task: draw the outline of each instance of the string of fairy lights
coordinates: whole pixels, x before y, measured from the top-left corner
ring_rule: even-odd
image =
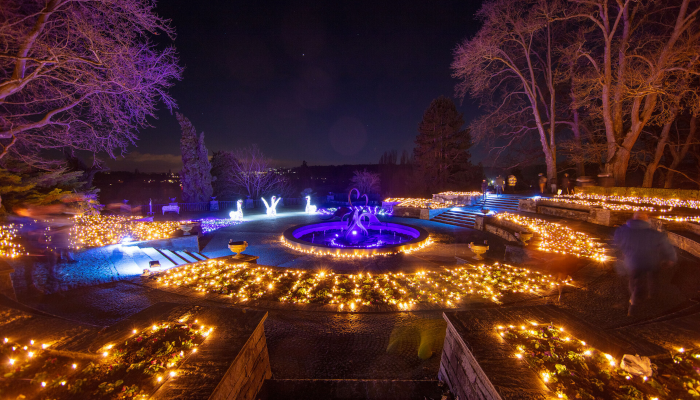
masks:
[[[564,195],[559,195],[552,198],[546,198],[547,201],[588,206],[599,207],[615,211],[634,211],[657,212],[668,212],[672,210],[672,207],[664,208],[632,204],[616,203],[610,203],[604,200],[594,200],[580,199]]]
[[[456,204],[450,204],[441,202],[437,202],[433,199],[421,198],[388,198],[383,201],[386,202],[395,202],[400,203],[395,206],[402,207],[415,208],[438,209],[459,206],[461,205]]]
[[[140,331],[134,329],[126,340],[103,345],[95,354],[74,355],[69,353],[52,351],[51,347],[57,342],[15,341],[6,337],[0,345],[0,372],[4,378],[0,382],[0,393],[19,398],[33,398],[70,399],[88,393],[100,397],[113,392],[123,394],[119,398],[147,398],[170,379],[178,375],[178,369],[213,332],[214,327],[202,325],[198,320],[187,322],[191,315],[186,315],[177,322],[160,322]]]
[[[536,371],[548,389],[555,393],[557,398],[570,399],[624,398],[649,400],[687,398],[694,398],[700,396],[700,350],[679,348],[667,355],[654,358],[654,365],[645,370],[636,368],[632,370],[625,367],[622,361],[593,347],[569,334],[567,329],[549,324],[542,324],[532,321],[525,321],[519,325],[497,326],[495,332],[515,349],[513,356],[517,359],[527,363],[528,367]]]
[[[474,191],[469,192],[465,192],[445,191],[447,192],[442,192],[438,193],[438,195],[445,196],[453,196],[468,197],[472,197],[483,196],[483,193]]]
[[[419,303],[437,305],[449,308],[454,307],[467,298],[482,298],[499,304],[506,293],[544,294],[548,291],[572,283],[568,280],[558,280],[551,276],[527,269],[496,263],[488,265],[468,265],[443,269],[439,271],[422,271],[414,273],[380,273],[341,274],[325,271],[310,271],[258,266],[254,264],[229,262],[225,260],[208,260],[201,262],[175,267],[152,276],[156,283],[165,287],[185,288],[199,292],[221,294],[240,302],[255,300],[264,300],[298,304],[311,303],[336,305],[339,310],[355,310],[358,306],[391,305],[401,310],[408,310]]]
[[[687,222],[700,223],[700,216],[659,216],[658,218],[662,220],[668,221],[679,222]]]
[[[421,243],[414,244],[409,247],[400,248],[397,250],[389,248],[387,249],[378,249],[372,252],[368,252],[366,248],[362,248],[354,249],[352,253],[345,252],[338,248],[326,248],[316,247],[309,249],[302,247],[296,243],[288,240],[283,235],[280,239],[283,245],[295,251],[316,256],[330,256],[338,258],[349,258],[353,259],[370,258],[381,256],[387,256],[401,253],[408,254],[422,249],[434,243],[430,237]]]
[[[638,196],[627,196],[605,195],[591,194],[577,193],[573,195],[562,195],[557,197],[581,200],[592,200],[604,202],[627,203],[638,205],[646,205],[675,208],[686,208],[700,210],[700,200],[680,199],[670,199],[654,197]]]
[[[596,239],[583,232],[576,231],[570,228],[557,223],[550,222],[540,219],[527,217],[506,212],[496,214],[496,218],[512,222],[516,224],[520,225],[537,234],[541,240],[538,248],[542,251],[564,254],[569,254],[578,257],[584,257],[603,262],[607,260],[604,246]]]
[[[0,257],[14,258],[26,254],[26,252],[23,246],[16,242],[17,241],[19,229],[23,226],[14,224],[0,225]]]
[[[75,249],[104,246],[119,243],[126,238],[138,241],[161,239],[172,237],[183,222],[175,221],[137,221],[138,217],[128,216],[93,215],[83,215],[74,217],[74,224],[70,230],[70,239],[71,247]]]

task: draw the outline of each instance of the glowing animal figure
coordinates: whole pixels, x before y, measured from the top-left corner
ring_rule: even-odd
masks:
[[[230,218],[235,221],[242,221],[243,217],[242,207],[242,203],[243,201],[239,199],[237,202],[237,211],[231,211],[229,214]]]
[[[266,207],[267,211],[266,210],[267,215],[271,216],[275,216],[277,215],[276,211],[276,207],[279,202],[282,199],[275,196],[271,196],[271,204],[267,204],[269,203],[263,198],[262,199]]]
[[[312,214],[316,213],[317,209],[317,206],[313,205],[310,204],[311,197],[310,196],[306,196],[307,203],[306,205],[305,212],[308,214]]]

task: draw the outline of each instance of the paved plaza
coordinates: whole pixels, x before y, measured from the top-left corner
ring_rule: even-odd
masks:
[[[343,313],[308,311],[302,305],[293,310],[270,309],[265,326],[273,375],[277,379],[401,379],[418,380],[436,379],[445,331],[442,310],[411,312]],[[416,271],[455,265],[472,257],[467,243],[488,240],[491,247],[487,256],[494,260],[503,259],[505,243],[480,231],[416,219],[390,218],[392,222],[408,223],[427,229],[436,243],[415,253],[358,260],[350,260],[300,254],[280,244],[280,233],[289,227],[318,221],[319,217],[285,209],[277,218],[251,214],[245,223],[221,229],[203,237],[203,254],[212,258],[231,254],[227,247],[229,239],[249,241],[246,254],[258,256],[260,265],[299,269],[330,270],[341,273]],[[696,260],[681,251],[678,264],[661,277],[659,299],[646,305],[636,317],[627,317],[627,278],[617,274],[613,262],[604,263],[537,252],[529,266],[544,272],[572,276],[575,285],[565,289],[561,296],[538,297],[503,306],[516,305],[555,304],[608,331],[634,330],[652,323],[669,323],[677,318],[697,319],[700,281]],[[115,246],[110,257],[81,256],[78,263],[62,265],[59,272],[65,290],[37,294],[24,290],[22,267],[18,266],[14,279],[19,302],[35,309],[73,321],[99,326],[108,326],[159,302],[202,304],[229,308],[230,304],[168,292],[144,286],[140,277],[123,272],[120,262],[133,262],[124,251]],[[614,229],[578,222],[558,220],[609,241]],[[44,276],[39,270],[34,278],[40,288]],[[499,307],[494,304],[476,304],[465,307]]]

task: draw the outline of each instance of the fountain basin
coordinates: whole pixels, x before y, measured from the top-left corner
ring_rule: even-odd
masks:
[[[369,229],[369,235],[365,236],[360,232],[348,235],[348,240],[344,239],[345,233],[341,230],[347,227],[347,221],[332,221],[313,224],[295,226],[285,230],[281,238],[283,244],[297,251],[319,255],[328,255],[342,257],[367,257],[394,254],[402,252],[410,252],[422,248],[430,243],[429,233],[422,228],[396,223],[384,223],[371,225]]]

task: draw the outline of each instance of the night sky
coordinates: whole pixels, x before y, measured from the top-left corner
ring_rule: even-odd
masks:
[[[481,2],[461,0],[384,2],[379,1],[214,1],[160,0],[157,13],[166,18],[170,18],[177,31],[176,43],[185,77],[170,91],[179,103],[179,110],[191,120],[199,131],[203,131],[209,151],[228,150],[255,143],[279,166],[299,166],[304,159],[311,165],[376,163],[383,152],[391,149],[412,151],[419,121],[431,100],[441,95],[453,96],[456,80],[451,77],[452,50],[460,41],[474,33],[478,25],[473,16]],[[137,144],[125,159],[109,162],[111,170],[176,171],[180,169],[179,126],[168,110],[161,110],[153,128],[141,130]],[[472,100],[467,99],[459,106],[467,122],[479,111]]]

